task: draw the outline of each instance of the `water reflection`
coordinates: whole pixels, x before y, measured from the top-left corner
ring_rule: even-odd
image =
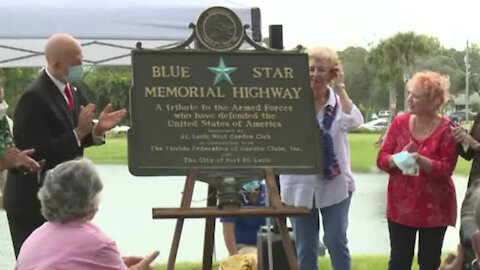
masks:
[[[100,209],[94,221],[97,225],[115,240],[122,254],[127,255],[144,255],[155,249],[162,251],[156,262],[167,262],[175,224],[175,220],[151,220],[151,207],[176,207],[180,205],[181,194],[184,183],[184,177],[135,177],[130,174],[126,166],[118,165],[96,165],[104,182],[104,187]],[[355,174],[357,190],[353,197],[350,212],[349,243],[352,254],[389,254],[389,243],[387,226],[385,218],[387,175],[383,174]],[[177,261],[200,261],[202,257],[203,245],[204,221],[200,219],[190,219],[185,221]],[[0,269],[13,269],[13,254],[5,214],[1,210],[0,215]],[[207,185],[200,182],[195,187],[192,206],[200,207],[206,205]],[[224,246],[221,229],[221,225],[217,221],[216,234],[216,254],[218,259],[224,258],[228,253]],[[445,239],[444,250],[455,250],[458,239],[458,229],[449,227]],[[457,197],[460,202],[463,198],[467,182],[465,177],[456,176],[455,181],[457,192]]]

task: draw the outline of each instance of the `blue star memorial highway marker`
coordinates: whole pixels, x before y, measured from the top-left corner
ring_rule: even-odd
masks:
[[[222,57],[220,57],[220,59],[219,63],[217,67],[207,67],[208,69],[214,73],[215,73],[215,77],[213,85],[215,85],[221,81],[224,80],[228,81],[232,86],[233,84],[233,83],[230,77],[230,73],[234,72],[238,68],[236,67],[226,67]]]

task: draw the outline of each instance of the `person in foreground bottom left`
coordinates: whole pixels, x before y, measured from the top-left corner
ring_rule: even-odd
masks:
[[[145,257],[126,257],[122,258],[116,246],[115,242],[94,225],[91,221],[97,212],[100,199],[99,195],[103,187],[102,182],[91,161],[82,158],[61,163],[54,168],[47,172],[44,184],[38,192],[38,197],[41,203],[41,212],[47,221],[33,232],[22,245],[15,269],[22,270],[33,269],[37,270],[56,269],[84,269],[95,270],[118,269],[147,270],[151,269],[150,264],[159,255],[158,250]]]

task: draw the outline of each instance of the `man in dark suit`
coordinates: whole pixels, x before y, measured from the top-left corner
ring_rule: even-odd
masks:
[[[83,74],[82,61],[83,57],[80,43],[71,36],[66,34],[54,34],[47,42],[45,48],[45,54],[47,65],[36,80],[30,85],[21,97],[14,113],[14,142],[19,149],[35,149],[33,156],[37,161],[45,159],[45,165],[40,174],[32,174],[24,173],[14,170],[9,171],[7,184],[5,188],[4,205],[9,223],[15,253],[17,257],[20,250],[21,245],[30,234],[45,221],[41,213],[37,193],[41,184],[41,173],[54,167],[58,164],[82,156],[84,148],[92,145],[103,144],[103,133],[117,125],[126,113],[125,109],[109,113],[112,105],[108,104],[100,114],[97,125],[92,122],[95,112],[95,104],[88,104],[81,89],[77,89],[70,83],[82,80]]]

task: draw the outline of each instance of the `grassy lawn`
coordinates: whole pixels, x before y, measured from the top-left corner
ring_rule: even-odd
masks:
[[[85,149],[85,156],[92,160],[94,163],[101,164],[127,164],[127,143],[126,136],[118,136],[114,137],[107,137],[105,145],[90,147]]]
[[[348,136],[350,145],[352,170],[359,172],[366,172],[379,171],[376,167],[376,156],[379,149],[374,147],[374,143],[378,138],[380,134],[365,134],[355,133]],[[98,164],[127,164],[127,150],[126,137],[117,137],[108,137],[105,145],[86,149],[85,155]],[[389,256],[387,254],[383,255],[360,255],[352,256],[352,270],[383,270],[387,268]],[[202,269],[200,262],[178,262],[175,267],[176,270],[198,270]],[[467,175],[470,169],[470,163],[459,157],[455,174]],[[330,261],[328,257],[321,257],[319,264],[321,270],[331,270]],[[167,269],[167,264],[159,264],[155,266],[154,270],[162,270]],[[415,260],[412,266],[412,270],[419,270]],[[217,270],[219,264],[214,264],[213,269]],[[444,256],[449,252],[444,252]]]
[[[355,133],[348,135],[350,146],[352,170],[358,172],[367,172],[378,171],[376,164],[376,157],[378,150],[374,145],[380,134],[371,134]],[[98,164],[127,164],[127,150],[126,137],[122,136],[118,136],[114,137],[107,137],[105,145],[87,148],[84,155]],[[455,170],[455,174],[464,175],[468,175],[470,169],[471,163],[466,161],[460,157]]]
[[[358,172],[365,172],[378,171],[376,164],[376,158],[379,148],[375,147],[374,144],[379,138],[379,134],[369,134],[356,133],[350,134],[348,136],[350,146],[352,170]],[[467,161],[460,157],[459,156],[456,168],[454,173],[460,175],[468,175],[471,167],[471,162],[467,162]]]
[[[352,257],[352,270],[384,270],[388,268],[389,255],[357,255]],[[201,263],[179,263],[175,265],[175,270],[201,270]],[[332,270],[329,257],[320,257],[319,264],[319,269],[326,270]],[[167,269],[167,264],[161,264],[155,266],[154,270],[163,270]],[[412,264],[412,270],[417,270],[419,269],[415,258]],[[216,263],[212,267],[213,270],[217,270],[218,266]],[[444,258],[448,252],[444,252],[441,257]]]

